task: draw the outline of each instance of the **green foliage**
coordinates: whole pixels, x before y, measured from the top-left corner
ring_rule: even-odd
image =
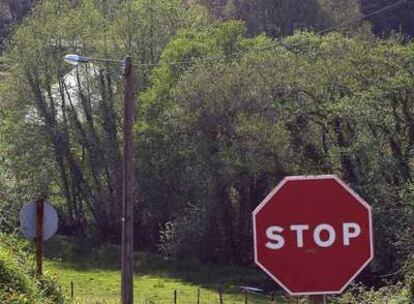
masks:
[[[408,290],[403,284],[399,283],[399,284],[387,286],[380,289],[376,291],[372,290],[368,290],[364,287],[360,285],[356,285],[351,288],[339,299],[334,302],[340,304],[380,304],[385,303],[394,304],[407,304],[412,303],[409,297]]]
[[[337,33],[322,36],[307,32],[299,32],[276,43],[261,36],[251,40],[224,28],[232,28],[234,23],[230,22],[201,32],[187,31],[184,39],[180,35],[167,46],[161,58],[196,59],[191,63],[178,67],[164,63],[154,71],[151,88],[140,95],[142,119],[136,126],[139,150],[138,157],[144,208],[151,210],[157,206],[157,213],[151,212],[153,222],[169,222],[162,231],[161,248],[173,256],[191,256],[195,251],[197,256],[244,262],[252,259],[250,212],[272,187],[284,176],[335,173],[343,178],[374,207],[377,254],[371,270],[381,273],[391,273],[403,266],[411,248],[413,216],[411,192],[412,161],[410,133],[413,59],[413,47],[394,40],[383,41],[374,39],[351,38]],[[215,42],[224,33],[234,38],[231,43],[240,55],[198,63],[196,58],[212,54],[226,54],[225,47]],[[255,46],[265,47],[261,52],[256,51]],[[196,37],[207,37],[200,42]]]
[[[0,2],[0,54],[3,49],[3,43],[5,39],[6,39],[14,24],[20,22],[25,16],[25,15],[29,13],[31,8],[36,4],[37,0],[17,0],[13,1],[4,1]]]
[[[17,240],[12,237],[0,234],[0,299],[1,303],[36,304],[49,304],[63,303],[64,299],[56,282],[56,278],[47,273],[41,278],[37,278],[34,266],[34,260],[28,249],[27,242]]]
[[[373,16],[369,19],[373,25],[373,30],[376,34],[380,36],[389,35],[393,31],[401,32],[406,35],[413,37],[414,33],[414,3],[411,1],[407,1],[391,10],[386,13],[378,14]],[[363,14],[368,14],[384,7],[398,3],[392,0],[361,0],[361,6]]]
[[[248,264],[252,262],[251,211],[285,175],[338,174],[373,206],[377,258],[371,265],[371,271],[381,274],[397,273],[400,279],[413,274],[413,168],[414,120],[413,103],[414,45],[394,39],[376,39],[357,24],[355,28],[325,35],[303,30],[275,41],[264,34],[248,39],[254,33],[265,32],[275,35],[290,33],[297,28],[316,28],[342,22],[359,13],[359,4],[354,1],[261,1],[256,11],[245,1],[232,2],[227,15],[247,19],[247,30],[241,21],[212,21],[202,8],[193,2],[133,0],[127,1],[85,1],[75,2],[45,0],[15,32],[5,55],[7,75],[0,87],[0,185],[2,192],[2,212],[16,213],[22,203],[48,192],[51,201],[58,205],[62,220],[62,233],[93,235],[97,240],[118,241],[121,198],[121,139],[123,83],[120,66],[109,64],[80,66],[73,70],[75,93],[67,95],[69,67],[63,64],[62,55],[70,53],[117,59],[130,53],[138,65],[136,78],[137,122],[134,127],[135,167],[136,172],[135,213],[136,247],[160,252],[173,259],[199,257],[203,261]],[[92,249],[85,245],[85,252]]]
[[[216,1],[208,0],[200,0],[209,10],[215,16],[222,19],[233,19],[242,20],[246,22],[248,32],[250,37],[263,32],[274,37],[281,37],[292,34],[297,30],[302,30],[306,29],[315,31],[324,30],[360,17],[361,13],[360,0],[313,0],[309,1],[287,0],[271,1],[273,0],[247,1],[243,0],[239,1],[231,0]],[[356,22],[353,24],[349,24],[345,27],[336,29],[351,34],[361,31],[365,32],[370,29],[365,22]]]
[[[63,55],[70,53],[78,53],[92,57],[120,59],[127,55],[133,56],[135,63],[158,61],[163,48],[180,28],[198,28],[208,21],[201,7],[194,5],[189,9],[180,1],[148,1],[144,0],[118,1],[96,1],[92,0],[75,2],[46,0],[40,3],[29,18],[18,27],[11,39],[6,52],[6,66],[8,74],[1,88],[1,95],[0,152],[1,183],[8,181],[4,187],[6,206],[20,202],[26,202],[47,194],[56,205],[63,216],[61,231],[66,233],[93,234],[106,239],[116,239],[119,229],[119,218],[113,215],[120,213],[121,199],[121,138],[123,85],[121,65],[98,64],[77,67],[71,71],[69,66],[63,62]],[[137,76],[137,90],[148,83],[152,67],[139,69]]]
[[[239,1],[238,8],[236,16],[242,16],[253,33],[258,33],[265,32],[272,36],[279,36],[291,34],[298,29],[308,28],[319,29],[329,24],[329,16],[324,15],[317,0],[306,1],[294,0],[271,1],[267,0],[262,0],[253,3],[250,1]]]

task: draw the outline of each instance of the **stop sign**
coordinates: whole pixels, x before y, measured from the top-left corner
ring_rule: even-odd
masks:
[[[263,201],[253,212],[255,263],[291,295],[332,294],[341,293],[346,287],[362,270],[373,259],[373,248],[371,207],[341,180],[333,175],[320,176],[286,177]]]

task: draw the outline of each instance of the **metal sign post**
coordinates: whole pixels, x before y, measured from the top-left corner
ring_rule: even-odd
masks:
[[[58,214],[52,205],[44,201],[44,199],[40,199],[36,201],[28,203],[21,209],[19,215],[21,230],[24,236],[35,242],[37,272],[38,276],[42,276],[42,243],[52,237],[56,232],[58,228]]]
[[[311,304],[325,304],[325,299],[324,295],[311,295],[313,296],[309,296],[309,300]]]
[[[42,243],[44,212],[44,199],[41,199],[36,202],[36,235],[35,239],[36,245],[36,256],[37,272],[38,276],[42,276]]]

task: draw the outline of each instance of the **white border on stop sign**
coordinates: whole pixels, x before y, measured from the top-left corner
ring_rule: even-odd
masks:
[[[341,294],[347,287],[361,272],[372,260],[374,256],[373,241],[372,209],[372,207],[345,183],[335,175],[319,175],[317,176],[292,176],[284,177],[282,180],[266,197],[255,209],[252,213],[253,222],[254,244],[254,255],[255,263],[267,274],[292,296],[311,295],[334,294]],[[333,179],[336,181],[346,190],[360,203],[367,208],[369,214],[370,242],[370,257],[355,273],[344,285],[339,291],[328,291],[306,292],[302,292],[296,293],[291,291],[258,261],[256,232],[256,215],[271,199],[275,194],[278,191],[289,181],[296,180],[320,180],[322,179]]]

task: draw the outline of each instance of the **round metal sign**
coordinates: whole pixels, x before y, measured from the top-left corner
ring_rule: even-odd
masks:
[[[19,215],[21,228],[22,233],[29,239],[34,239],[36,236],[36,202],[30,202],[24,206],[21,210]],[[42,239],[43,241],[47,240],[53,236],[56,232],[58,227],[58,215],[55,209],[50,203],[44,202],[44,207]]]

